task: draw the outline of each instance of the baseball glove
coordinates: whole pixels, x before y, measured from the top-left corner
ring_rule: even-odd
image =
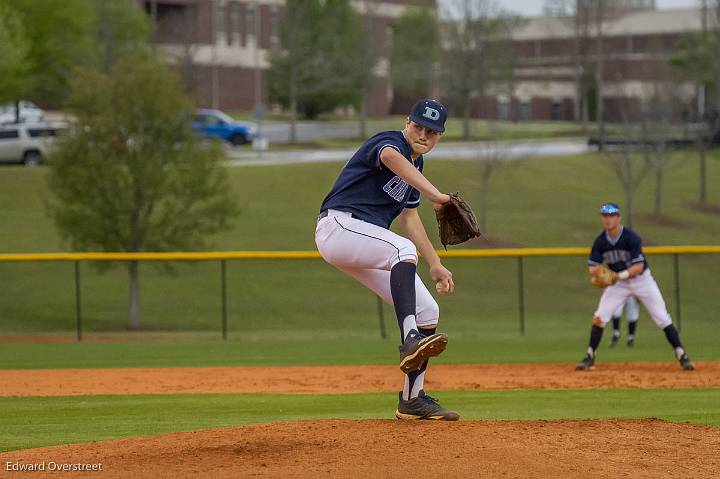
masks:
[[[458,192],[450,195],[450,201],[442,205],[440,209],[436,211],[436,217],[438,222],[440,238],[442,244],[447,250],[447,245],[456,245],[464,242],[476,237],[482,236],[474,213],[470,207],[461,197]]]
[[[591,283],[596,286],[600,288],[604,288],[614,284],[618,281],[618,277],[617,273],[611,270],[604,264],[601,264],[596,270],[591,279]]]

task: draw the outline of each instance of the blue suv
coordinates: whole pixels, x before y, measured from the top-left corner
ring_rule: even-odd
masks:
[[[206,138],[214,138],[221,139],[235,145],[241,145],[252,141],[255,133],[255,127],[250,124],[238,122],[226,114],[219,110],[209,109],[198,109],[194,117],[192,124],[192,129],[201,134]]]

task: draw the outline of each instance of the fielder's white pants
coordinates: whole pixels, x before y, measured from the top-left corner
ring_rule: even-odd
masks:
[[[417,263],[417,251],[415,245],[409,240],[389,230],[352,217],[349,213],[328,209],[328,215],[317,222],[315,237],[316,244],[321,255],[326,261],[372,290],[388,304],[393,304],[390,286],[390,271],[394,265],[402,261],[411,261]],[[437,324],[439,316],[439,306],[416,273],[415,277],[416,297],[416,322],[419,327],[431,328]]]
[[[658,326],[662,329],[673,323],[671,317],[667,310],[663,297],[649,269],[640,275],[626,280],[621,280],[605,289],[600,299],[598,307],[594,316],[601,319],[603,327],[611,318],[614,312],[626,302],[632,295],[640,301]]]
[[[621,317],[623,314],[623,310],[625,310],[626,320],[629,322],[636,322],[639,318],[639,306],[637,300],[633,297],[629,297],[625,303],[621,304],[621,306],[617,308],[613,314],[613,317]]]

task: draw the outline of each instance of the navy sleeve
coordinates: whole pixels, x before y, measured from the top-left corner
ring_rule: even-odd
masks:
[[[642,250],[642,242],[640,237],[636,234],[631,237],[630,242],[631,264],[641,263],[645,261],[645,259]]]
[[[417,190],[413,188],[410,193],[408,201],[406,205],[406,208],[417,208],[420,204],[420,192]]]
[[[419,191],[413,188],[412,187],[409,197],[408,201],[406,205],[407,208],[417,208],[420,204],[421,195]],[[420,157],[418,163],[417,169],[422,173],[424,164],[422,157]]]
[[[392,135],[388,134],[382,134],[372,138],[373,142],[370,146],[366,160],[369,165],[373,167],[380,167],[380,155],[385,148],[392,148],[402,155],[403,155],[403,147],[400,140]]]
[[[603,263],[603,253],[601,247],[601,240],[599,236],[594,242],[591,251],[588,261],[588,266],[597,266]]]

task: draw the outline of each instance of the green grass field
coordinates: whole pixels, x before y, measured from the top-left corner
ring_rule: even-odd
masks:
[[[599,155],[515,162],[498,170],[492,181],[488,205],[488,234],[497,244],[521,246],[588,246],[600,229],[595,212],[598,204],[609,199],[623,200],[613,174]],[[228,267],[229,324],[231,332],[292,331],[349,334],[377,326],[375,297],[321,261],[269,262],[229,262]],[[313,250],[314,218],[320,203],[341,165],[334,163],[290,166],[233,168],[229,171],[242,211],[231,230],[211,239],[211,250]],[[71,331],[74,326],[74,291],[72,263],[0,263],[0,331],[13,332]],[[164,330],[217,331],[220,323],[220,270],[218,262],[179,264],[174,275],[168,275],[152,264],[142,264],[142,309],[145,330]],[[460,260],[447,260],[456,277],[457,293],[449,298],[440,298],[445,324],[459,333],[470,334],[492,328],[508,333],[517,331],[516,263],[514,259]],[[583,257],[551,259],[543,258],[528,259],[525,265],[528,332],[560,333],[574,322],[584,325],[597,299],[597,291],[588,287]],[[645,216],[652,208],[652,183],[647,179],[638,192],[635,226],[648,244],[714,244],[720,236],[720,216],[697,211],[688,205],[696,196],[697,165],[692,157],[678,158],[668,171],[665,186],[665,212],[668,217],[683,223],[682,227],[659,223]],[[0,252],[66,251],[46,213],[44,204],[48,199],[44,181],[46,170],[11,167],[0,169],[0,222],[7,233],[0,236]],[[88,263],[81,266],[84,323],[88,331],[124,331],[128,280],[122,267],[100,275]],[[682,317],[689,329],[693,323],[704,331],[709,312],[720,308],[714,280],[720,272],[720,256],[681,257]],[[477,205],[479,166],[476,162],[429,162],[425,173],[443,189],[462,191]],[[651,257],[651,267],[674,314],[672,258]],[[720,205],[720,193],[711,187],[720,183],[720,153],[709,164],[710,201]],[[436,237],[432,212],[426,205],[420,209],[432,238]]]

